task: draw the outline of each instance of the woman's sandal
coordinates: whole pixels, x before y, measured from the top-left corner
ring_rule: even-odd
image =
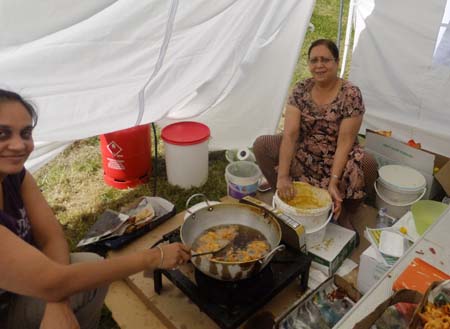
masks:
[[[260,179],[258,186],[258,191],[263,193],[271,190],[271,187],[268,181],[264,178],[264,177]]]

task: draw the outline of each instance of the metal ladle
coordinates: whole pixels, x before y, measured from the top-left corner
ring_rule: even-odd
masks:
[[[215,250],[203,252],[191,254],[191,258],[204,255],[210,254],[214,254],[219,252],[223,250],[230,245],[232,241],[227,241],[224,245],[219,248]]]

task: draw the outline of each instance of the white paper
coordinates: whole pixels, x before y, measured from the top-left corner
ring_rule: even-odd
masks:
[[[393,232],[387,231],[382,231],[380,237],[380,244],[379,249],[382,253],[390,256],[399,258],[404,254],[405,250],[405,241],[404,237],[399,234]]]

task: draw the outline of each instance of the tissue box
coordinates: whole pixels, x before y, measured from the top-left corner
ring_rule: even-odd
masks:
[[[360,256],[359,267],[357,281],[357,287],[360,292],[364,294],[379,280],[390,267],[381,262],[377,258],[377,254],[374,247],[370,245]]]
[[[321,271],[330,277],[335,273],[347,256],[349,256],[355,247],[356,233],[353,231],[332,223],[328,223],[325,237],[322,243],[308,250],[308,254],[312,256],[312,262],[311,266]]]

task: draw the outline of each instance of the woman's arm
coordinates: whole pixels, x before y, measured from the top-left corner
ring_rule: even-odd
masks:
[[[55,262],[30,245],[19,238],[6,228],[0,225],[0,248],[2,252],[0,256],[0,288],[20,294],[36,297],[48,301],[57,302],[65,299],[77,292],[105,285],[115,280],[120,279],[143,270],[158,268],[172,268],[186,262],[190,256],[188,248],[178,243],[162,246],[162,254],[158,248],[139,251],[132,254],[96,262],[90,262],[65,265]]]
[[[38,249],[44,253],[48,257],[54,261],[61,264],[69,264],[69,248],[61,226],[41,192],[34,179],[27,171],[21,186],[21,194],[27,214],[31,224],[32,228],[33,237]],[[43,323],[57,319],[61,315],[72,315],[65,319],[67,329],[71,327],[70,322],[76,321],[68,299],[57,303],[47,303],[43,318]]]
[[[278,173],[277,184],[277,189],[280,196],[281,197],[288,200],[294,197],[295,191],[292,184],[290,174],[290,168],[295,148],[296,143],[298,139],[300,131],[300,127],[301,113],[299,109],[291,105],[287,105],[285,115],[283,136],[280,148]]]
[[[56,262],[63,264],[69,264],[69,250],[67,242],[65,238],[63,230],[50,207],[42,194],[33,177],[27,172],[26,173],[21,188],[21,194],[28,217],[30,221],[34,240],[39,250]]]
[[[363,116],[361,115],[343,119],[340,125],[339,129],[336,152],[335,153],[333,163],[331,170],[331,174],[329,186],[329,191],[335,203],[335,218],[339,217],[341,210],[342,196],[339,190],[339,182],[348,160],[348,156],[354,144],[362,122]]]

